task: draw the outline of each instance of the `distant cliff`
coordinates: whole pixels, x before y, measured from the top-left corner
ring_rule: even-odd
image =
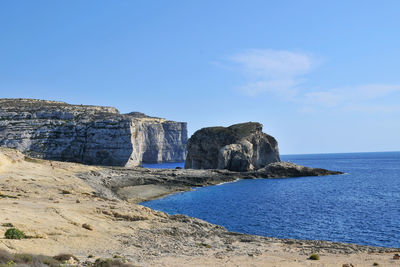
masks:
[[[274,137],[262,132],[262,124],[254,122],[236,124],[229,127],[210,127],[201,129],[195,132],[188,142],[187,148],[188,152],[185,164],[185,168],[200,169],[226,169],[232,171],[240,171],[240,172],[257,170],[265,167],[271,163],[280,161],[278,144]]]
[[[76,162],[88,164],[122,166],[136,166],[143,162],[147,163],[166,162],[177,162],[185,160],[187,136],[187,124],[183,122],[176,122],[147,116],[143,113],[135,112],[127,114],[120,114],[118,110],[112,107],[77,105],[72,105],[62,102],[28,99],[0,99],[0,146],[15,148],[24,153],[34,157],[56,160]]]

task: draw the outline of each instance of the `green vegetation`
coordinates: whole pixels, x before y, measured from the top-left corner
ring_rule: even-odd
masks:
[[[44,266],[57,267],[61,266],[61,263],[51,257],[41,255],[21,254],[11,254],[4,250],[0,250],[0,267],[17,266]]]
[[[34,163],[41,163],[42,161],[38,159],[33,158],[26,156],[24,156],[24,161]]]
[[[379,263],[375,262],[374,261],[373,266],[379,266]]]
[[[11,198],[15,199],[18,197],[14,196],[8,195],[0,193],[0,198]]]
[[[21,239],[26,238],[26,236],[24,232],[16,228],[9,228],[5,233],[5,238],[8,239]]]
[[[199,247],[210,248],[211,248],[211,245],[204,243],[199,243],[197,244]]]
[[[61,192],[61,194],[71,194],[71,191],[63,189]]]
[[[74,266],[78,266],[79,261],[78,258],[71,254],[60,254],[56,256],[52,257],[42,255],[22,254],[12,254],[4,250],[0,249],[0,267],[19,266],[38,266],[47,267],[45,266],[53,267]],[[97,259],[94,263],[86,262],[84,266],[99,267],[135,267],[134,265],[123,262],[121,259]]]
[[[74,261],[79,262],[79,259],[73,255],[71,254],[60,254],[58,255],[53,257],[53,259],[54,259],[60,262],[66,263],[68,261],[72,258]]]
[[[319,260],[320,258],[321,257],[317,254],[313,254],[308,258],[311,260]]]
[[[33,261],[33,256],[29,254],[15,254],[14,257],[13,261],[18,262],[29,263]]]
[[[116,259],[104,259],[98,258],[100,259],[96,259],[96,260],[92,266],[95,267],[134,267],[133,265],[125,263],[120,260]]]

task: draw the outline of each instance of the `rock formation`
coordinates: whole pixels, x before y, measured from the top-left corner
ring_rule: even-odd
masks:
[[[158,118],[150,117],[138,112],[121,115],[117,109],[109,107],[78,105],[72,105],[62,102],[27,99],[0,99],[0,146],[15,148],[30,156],[47,159],[76,162],[88,164],[124,166],[135,166],[143,162],[151,163],[162,162],[174,162],[185,161],[185,147],[187,140],[187,125],[183,122],[176,122]]]
[[[195,132],[188,142],[187,148],[188,152],[185,164],[185,168],[202,169],[226,169],[232,171],[248,171],[255,170],[266,167],[269,163],[278,162],[280,161],[278,146],[277,142],[275,138],[262,132],[262,124],[254,122],[247,122],[249,123],[236,124],[229,127],[214,127],[204,128]]]

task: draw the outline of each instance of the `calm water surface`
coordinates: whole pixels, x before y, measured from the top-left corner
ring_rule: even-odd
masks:
[[[195,189],[195,191],[176,194],[158,200],[142,203],[145,206],[172,214],[184,214],[203,219],[209,222],[225,226],[228,230],[252,234],[282,238],[312,239],[336,241],[381,246],[400,247],[400,152],[385,152],[383,153],[361,153],[298,155],[282,156],[282,160],[313,167],[318,167],[346,172],[345,175],[280,179],[241,180],[237,182]],[[146,166],[149,167],[183,167],[183,163],[177,164]]]

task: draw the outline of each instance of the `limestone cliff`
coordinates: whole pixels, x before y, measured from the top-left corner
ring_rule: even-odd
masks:
[[[187,125],[183,122],[176,122],[158,118],[150,117],[138,112],[121,115],[117,109],[109,107],[78,105],[72,105],[62,102],[28,99],[0,99],[0,146],[14,148],[31,156],[40,158],[100,165],[129,166],[135,166],[143,162],[153,163],[158,162],[174,162],[185,161],[185,147],[187,140]]]
[[[250,122],[246,123],[238,124],[228,127],[214,127],[204,128],[195,132],[188,142],[187,148],[188,152],[185,164],[185,168],[202,169],[227,169],[233,171],[249,171],[263,168],[270,163],[280,161],[278,146],[277,142],[275,138],[262,132],[262,127],[261,123]]]

